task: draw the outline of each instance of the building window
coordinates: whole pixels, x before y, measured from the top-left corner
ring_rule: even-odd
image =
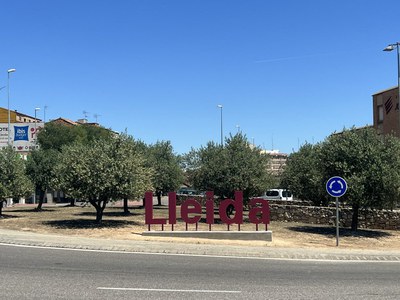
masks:
[[[384,112],[383,105],[380,105],[376,108],[378,108],[378,123],[382,123],[383,121],[384,116]]]

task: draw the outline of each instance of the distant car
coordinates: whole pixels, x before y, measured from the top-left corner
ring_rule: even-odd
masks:
[[[269,189],[271,190],[267,190],[264,195],[261,196],[261,198],[268,200],[293,200],[293,196],[291,191],[284,189]]]
[[[177,194],[186,195],[197,195],[199,194],[198,191],[197,191],[193,189],[186,188],[182,188],[177,191]]]

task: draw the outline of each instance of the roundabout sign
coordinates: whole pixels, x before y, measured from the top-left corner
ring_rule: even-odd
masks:
[[[326,184],[326,189],[329,195],[333,197],[340,197],[344,195],[346,193],[347,189],[347,184],[345,180],[341,177],[337,176],[334,176],[329,179]]]
[[[338,176],[334,176],[329,179],[326,183],[326,189],[329,195],[336,198],[336,246],[339,246],[339,203],[338,198],[342,196],[346,193],[347,189],[347,183],[343,178]]]

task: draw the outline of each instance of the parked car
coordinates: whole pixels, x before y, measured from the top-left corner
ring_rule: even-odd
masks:
[[[199,193],[199,192],[193,189],[187,188],[180,188],[177,192],[178,196],[179,194],[182,195],[198,195]]]
[[[261,196],[261,198],[268,200],[293,200],[293,197],[292,192],[286,189],[269,189],[271,190],[267,190],[264,195]]]

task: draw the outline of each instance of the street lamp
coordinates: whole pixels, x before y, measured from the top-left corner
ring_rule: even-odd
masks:
[[[10,134],[10,88],[9,90],[10,84],[10,73],[12,73],[16,71],[17,70],[12,68],[7,70],[8,76],[7,88],[8,92],[8,125],[8,130],[7,128],[8,134],[8,145],[11,145]]]
[[[37,123],[37,111],[38,111],[41,109],[37,107],[35,109],[35,123]],[[35,124],[35,126],[36,126],[36,125]]]
[[[386,51],[389,52],[395,50],[393,49],[397,49],[397,60],[398,78],[398,93],[397,95],[398,97],[397,102],[398,100],[399,110],[399,128],[397,132],[399,137],[400,135],[400,55],[399,50],[400,42],[398,42],[394,44],[390,44],[382,51]]]
[[[38,111],[41,109],[37,107],[35,109],[35,140],[36,142],[36,138],[37,136],[36,137],[37,131],[37,111]]]
[[[223,119],[222,115],[223,117],[222,112],[223,106],[219,104],[219,105],[216,106],[219,108],[220,108],[220,123],[221,139],[221,146],[223,146]]]

